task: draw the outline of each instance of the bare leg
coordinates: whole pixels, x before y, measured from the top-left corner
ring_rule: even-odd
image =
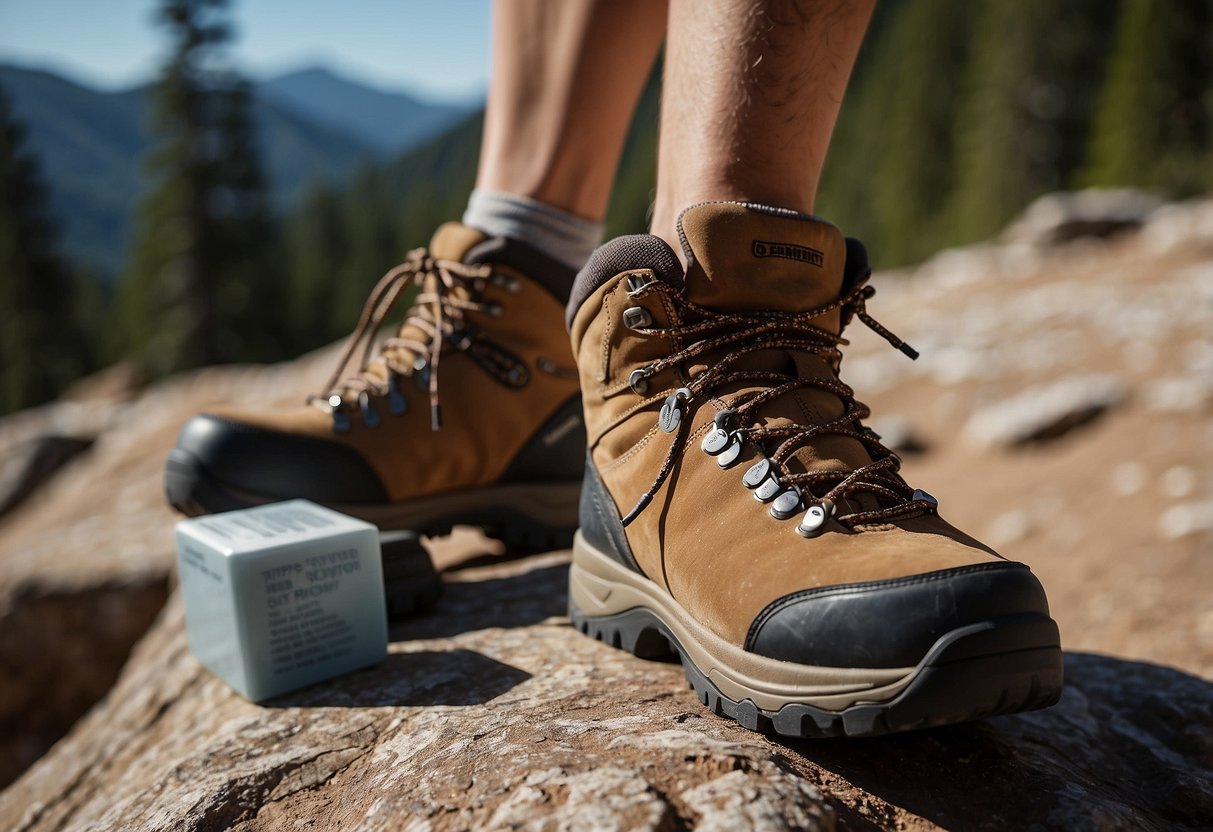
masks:
[[[678,213],[689,205],[708,200],[748,200],[811,213],[826,153],[854,61],[876,0],[671,0],[659,153],[658,189],[652,231],[676,246],[675,224]]]
[[[477,187],[534,198],[589,220],[602,220],[632,112],[665,34],[666,3],[655,0],[496,0],[493,15],[493,55],[490,86]]]

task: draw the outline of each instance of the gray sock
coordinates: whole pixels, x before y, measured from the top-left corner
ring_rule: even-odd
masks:
[[[492,237],[502,236],[525,242],[575,270],[580,270],[602,239],[604,224],[589,221],[573,215],[561,209],[531,198],[502,192],[474,189],[462,219],[463,224],[481,231]]]

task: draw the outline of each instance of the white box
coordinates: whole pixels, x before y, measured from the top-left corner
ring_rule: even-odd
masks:
[[[190,650],[208,668],[249,700],[258,701],[380,662],[387,653],[387,622],[378,532],[374,526],[302,499],[180,521],[176,528],[178,562]]]

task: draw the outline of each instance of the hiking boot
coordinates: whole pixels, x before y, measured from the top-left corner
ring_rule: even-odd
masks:
[[[841,332],[856,317],[913,358],[913,351],[867,315],[869,269],[864,248],[822,220],[784,210],[736,203],[707,203],[687,209],[678,220],[687,269],[662,239],[644,235],[618,239],[597,250],[574,284],[568,318],[584,396],[589,451],[570,577],[570,617],[579,630],[643,657],[679,654],[690,684],[704,704],[752,729],[796,737],[880,734],[1047,706],[1058,699],[1063,678],[1059,637],[1040,584],[1024,564],[1009,561],[941,519],[935,499],[901,479],[898,460],[862,422],[870,412],[839,379]]]
[[[560,316],[573,272],[530,246],[451,223],[439,228],[428,250],[415,250],[374,287],[334,376],[307,401],[294,408],[260,412],[216,408],[187,422],[166,462],[166,490],[170,504],[190,516],[292,498],[305,498],[392,530],[407,529],[423,535],[447,534],[455,523],[477,526],[515,550],[544,550],[568,546],[575,528],[585,443],[578,382]],[[374,339],[388,309],[413,285],[420,290],[399,329],[375,354]]]

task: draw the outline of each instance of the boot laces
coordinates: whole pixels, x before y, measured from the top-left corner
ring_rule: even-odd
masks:
[[[870,416],[870,408],[855,399],[854,391],[837,377],[842,357],[839,347],[850,343],[840,333],[854,316],[909,358],[916,359],[919,353],[868,314],[865,303],[876,293],[866,275],[836,301],[802,312],[725,313],[703,307],[676,296],[678,303],[690,312],[691,323],[648,329],[649,334],[667,334],[673,342],[690,344],[633,373],[628,384],[644,393],[648,377],[706,356],[709,367],[691,378],[683,388],[663,391],[646,399],[646,405],[665,399],[660,427],[675,435],[656,478],[621,522],[626,527],[644,511],[669,476],[686,442],[688,420],[680,418],[690,402],[709,398],[716,388],[742,384],[760,389],[732,396],[729,406],[715,416],[715,426],[726,433],[729,443],[749,441],[762,451],[774,448],[764,455],[782,486],[794,488],[811,506],[824,507],[824,517],[833,516],[842,500],[863,493],[874,495],[880,508],[852,511],[834,518],[850,527],[935,510],[936,500],[924,492],[911,489],[899,475],[900,458],[882,444],[876,433],[858,424]],[[795,391],[810,388],[826,391],[839,399],[844,408],[840,416],[818,424],[790,424],[767,427],[754,423],[760,408]],[[863,444],[873,461],[849,471],[828,470],[793,473],[786,466],[796,452],[814,438],[827,434],[849,437]],[[745,356],[773,350],[800,351],[821,357],[835,372],[830,376],[802,376],[774,370],[734,368]],[[842,323],[838,334],[814,324],[813,320],[839,309]],[[657,281],[640,290],[665,291]]]
[[[432,430],[440,430],[442,422],[439,393],[439,367],[444,344],[451,344],[457,349],[466,349],[470,342],[463,326],[466,313],[483,312],[500,315],[500,306],[481,300],[485,281],[493,275],[491,267],[432,257],[425,248],[412,249],[403,262],[385,273],[372,290],[337,366],[325,386],[326,393],[308,395],[308,403],[322,398],[331,410],[337,430],[348,429],[347,403],[356,399],[365,419],[370,414],[369,396],[390,396],[396,413],[403,410],[403,399],[395,385],[397,377],[427,372]],[[382,344],[378,356],[372,357],[377,330],[405,289],[414,284],[420,290],[398,332]],[[362,351],[358,372],[342,379],[360,346]],[[412,363],[402,361],[411,353]],[[421,338],[411,335],[419,331]]]

